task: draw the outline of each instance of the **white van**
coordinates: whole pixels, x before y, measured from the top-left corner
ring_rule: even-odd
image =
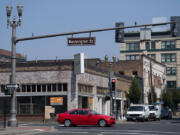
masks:
[[[134,120],[139,120],[144,121],[149,119],[149,109],[148,105],[140,104],[134,104],[130,106],[127,112],[126,118],[127,116],[127,121]]]
[[[156,119],[160,120],[161,113],[160,108],[158,105],[149,105],[149,118],[154,120],[158,120]]]

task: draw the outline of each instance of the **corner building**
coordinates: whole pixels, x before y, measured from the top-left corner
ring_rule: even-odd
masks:
[[[55,113],[61,113],[71,109],[78,108],[87,108],[95,110],[100,113],[110,115],[110,100],[106,100],[105,97],[109,95],[109,91],[108,84],[109,81],[108,74],[105,70],[97,70],[95,66],[88,66],[88,63],[92,60],[88,59],[90,60],[85,60],[85,72],[81,74],[74,74],[74,60],[54,60],[34,61],[18,62],[16,70],[16,81],[21,87],[17,89],[16,96],[16,107],[17,119],[20,121],[24,121],[43,120],[45,113],[45,106],[51,106],[55,109]],[[9,84],[10,75],[11,68],[10,63],[6,62],[2,62],[0,65],[0,116],[3,116],[3,109],[7,109],[7,116],[9,116],[10,110],[10,96],[4,95],[5,87],[6,84]],[[123,89],[118,89],[116,92],[120,94],[115,98],[119,99],[119,103],[117,106],[120,112],[122,111],[125,98],[125,94],[122,92],[128,90],[131,82],[131,78],[123,78],[117,77],[118,85],[125,86]],[[54,104],[54,100],[51,101],[52,98],[60,98],[60,104]],[[6,100],[4,103],[4,98]]]

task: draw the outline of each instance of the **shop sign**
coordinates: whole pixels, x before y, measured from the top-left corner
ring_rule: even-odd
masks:
[[[63,97],[50,97],[50,105],[63,105]]]

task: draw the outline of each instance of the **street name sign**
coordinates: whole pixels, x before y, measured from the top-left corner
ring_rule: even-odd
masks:
[[[78,38],[68,38],[67,40],[67,44],[70,46],[84,46],[91,45],[95,45],[96,38],[94,37],[82,37]]]
[[[18,88],[20,86],[17,84],[7,84],[6,87],[7,89]]]

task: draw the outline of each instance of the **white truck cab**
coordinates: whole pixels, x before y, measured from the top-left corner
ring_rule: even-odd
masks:
[[[156,119],[160,120],[161,112],[160,107],[157,105],[149,105],[149,118],[154,120],[158,120]]]
[[[140,104],[134,104],[130,106],[127,112],[126,118],[127,116],[127,121],[132,120],[139,120],[144,121],[149,119],[149,109],[148,105]]]

